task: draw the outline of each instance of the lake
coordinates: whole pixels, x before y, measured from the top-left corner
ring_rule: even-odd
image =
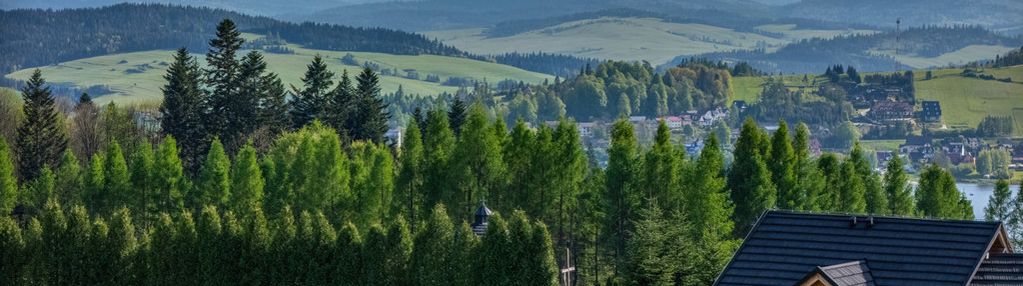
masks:
[[[976,220],[984,220],[984,208],[986,207],[995,187],[993,183],[957,183],[957,188],[961,191],[966,194],[967,198],[971,200]],[[1020,186],[1014,184],[1010,186],[1010,190],[1015,194]]]

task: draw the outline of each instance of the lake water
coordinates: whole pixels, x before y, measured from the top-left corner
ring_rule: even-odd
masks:
[[[984,208],[986,207],[995,187],[993,183],[984,183],[980,184],[974,183],[956,183],[959,190],[966,194],[967,198],[971,200],[976,219],[982,220],[984,217]],[[1015,194],[1019,187],[1014,184],[1010,186],[1010,190]]]

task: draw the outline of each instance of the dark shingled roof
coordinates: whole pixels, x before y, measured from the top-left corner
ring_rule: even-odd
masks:
[[[1023,254],[1010,254],[999,254],[993,255],[982,263],[974,277],[970,285],[984,286],[1019,285],[1023,285]]]
[[[863,261],[869,268],[873,283],[878,286],[951,285],[966,285],[1000,230],[1000,223],[990,222],[917,219],[893,217],[873,217],[873,223],[865,216],[858,216],[854,225],[851,215],[806,213],[783,211],[767,211],[759,220],[714,285],[793,285],[821,266],[834,265],[851,261]]]
[[[855,261],[823,267],[817,267],[817,270],[810,274],[818,273],[834,286],[874,286],[873,279],[870,273],[869,267],[863,261]]]

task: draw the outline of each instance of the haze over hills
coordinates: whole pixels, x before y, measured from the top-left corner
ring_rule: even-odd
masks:
[[[0,2],[0,9],[36,8],[51,9],[98,7],[124,3],[151,3],[170,4],[218,8],[258,15],[272,16],[286,14],[304,14],[341,6],[374,2],[381,2],[385,0],[300,0],[286,1],[264,0],[218,0],[214,1],[194,0],[6,0]]]
[[[959,24],[979,25],[993,29],[1001,29],[1017,33],[1023,32],[1023,1],[1013,0],[979,0],[971,1],[949,0],[901,0],[895,1],[881,0],[842,1],[824,0],[803,0],[797,3],[775,9],[778,15],[792,17],[816,19],[890,27],[895,26],[895,20],[901,18],[904,26]]]

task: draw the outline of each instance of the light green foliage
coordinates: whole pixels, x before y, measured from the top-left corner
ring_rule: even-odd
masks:
[[[265,181],[257,161],[257,155],[255,149],[249,141],[238,153],[236,157],[230,173],[231,179],[231,191],[232,189],[230,204],[231,208],[235,213],[244,214],[248,211],[254,209],[258,210],[262,208],[262,203],[264,196],[264,191]]]
[[[156,218],[155,203],[157,197],[155,192],[154,177],[153,178],[155,156],[151,144],[144,143],[138,145],[138,147],[130,156],[129,168],[132,187],[133,200],[127,202],[131,209],[135,210],[134,215],[138,218],[138,223],[148,226]]]
[[[387,218],[393,198],[394,186],[393,161],[389,150],[386,146],[363,142],[357,142],[352,145],[351,183],[355,201],[354,207],[358,208],[359,225],[366,226],[379,222],[378,220]]]
[[[182,191],[185,184],[181,159],[179,158],[175,140],[171,137],[166,137],[160,145],[156,153],[152,174],[153,178],[152,181],[154,188],[156,209],[162,212],[166,212],[179,209],[183,206],[183,195]]]
[[[771,142],[771,151],[768,165],[772,175],[772,182],[776,185],[778,194],[777,207],[784,209],[802,209],[803,198],[804,194],[797,190],[795,173],[797,161],[791,138],[789,138],[788,127],[786,122],[783,120],[779,122],[779,128],[773,135]]]
[[[655,201],[661,204],[661,209],[668,211],[676,211],[683,196],[677,192],[682,181],[682,162],[670,140],[670,131],[664,121],[660,121],[652,149],[644,155],[642,176],[644,195],[645,200]]]
[[[459,261],[455,251],[458,246],[454,244],[455,240],[455,233],[454,226],[447,214],[447,211],[442,204],[438,204],[433,209],[421,231],[415,236],[415,246],[411,255],[410,276],[415,285],[448,285],[453,282],[450,276],[457,268],[454,263]]]
[[[865,213],[867,209],[866,194],[866,190],[864,186],[862,178],[856,172],[855,164],[851,158],[844,161],[841,165],[839,175],[843,181],[838,187],[839,200],[838,209],[839,211],[851,213]]]
[[[22,187],[23,189],[19,195],[18,201],[23,204],[31,210],[39,210],[52,198],[54,198],[55,184],[55,175],[48,167],[44,167],[36,178],[25,183]]]
[[[450,161],[455,147],[456,139],[452,130],[449,125],[447,113],[439,108],[428,112],[427,119],[427,127],[423,133],[424,167],[424,206],[432,206],[443,201],[452,191],[449,187],[453,183],[448,179]],[[448,209],[451,213],[456,211]],[[459,206],[456,204],[448,206]]]
[[[14,164],[11,151],[9,146],[4,139],[0,138],[0,213],[10,213],[16,205],[18,192],[17,179],[15,175]]]
[[[393,202],[393,212],[407,217],[410,224],[410,228],[414,233],[417,219],[424,200],[423,187],[425,176],[425,161],[423,143],[421,133],[417,123],[413,121],[408,124],[405,130],[405,135],[398,159],[398,173],[396,181],[395,196]]]
[[[84,190],[84,184],[80,162],[69,148],[63,155],[55,173],[55,191],[56,197],[62,205],[71,205],[82,204],[82,193]]]
[[[751,228],[756,219],[762,212],[775,206],[777,195],[775,187],[771,180],[771,175],[764,161],[764,150],[770,150],[765,136],[756,124],[751,118],[747,118],[741,129],[739,138],[733,152],[734,162],[728,175],[727,185],[731,192],[731,198],[735,205],[735,211],[733,217],[736,223],[736,234],[742,236]]]
[[[986,221],[995,221],[1004,222],[1008,220],[1010,214],[1013,210],[1010,205],[1012,197],[1008,182],[1004,180],[997,180],[994,191],[991,196],[988,204],[984,212]]]
[[[684,238],[689,226],[686,222],[665,214],[654,201],[647,205],[649,206],[639,211],[639,218],[635,223],[635,230],[631,232],[630,239],[627,248],[627,255],[626,270],[623,283],[631,285],[676,285],[677,275],[684,273],[687,264],[694,262],[683,257],[694,249],[690,241]]]
[[[230,170],[231,162],[224,150],[224,146],[219,139],[214,139],[211,144],[209,150],[200,170],[195,192],[185,201],[191,205],[211,205],[222,207],[228,203],[231,193],[231,189]]]
[[[495,193],[502,189],[505,173],[505,167],[501,150],[502,145],[490,127],[489,120],[483,106],[475,105],[470,108],[466,122],[461,128],[460,136],[453,156],[458,159],[452,161],[451,171],[453,176],[452,180],[456,185],[458,192],[450,201],[450,205],[459,206],[454,210],[458,217],[467,218],[479,198],[501,197]]]
[[[912,190],[907,181],[907,175],[904,169],[903,162],[901,158],[898,154],[894,154],[892,158],[888,161],[883,179],[884,183],[883,187],[888,203],[888,214],[907,216],[913,214],[915,208],[913,199]]]
[[[631,228],[631,221],[635,218],[636,212],[640,205],[641,195],[638,184],[638,174],[640,165],[638,148],[632,125],[628,121],[618,120],[611,129],[611,146],[608,151],[609,159],[608,166],[606,170],[605,192],[603,196],[605,200],[606,223],[605,227],[611,239],[610,245],[619,256],[614,258],[615,266],[623,266],[624,258],[620,254],[625,253],[626,238]]]
[[[102,203],[103,207],[94,211],[106,214],[112,212],[114,209],[128,205],[130,199],[132,194],[132,188],[127,163],[119,144],[114,140],[108,146],[105,158],[104,175],[104,181],[106,202]]]
[[[953,219],[973,219],[972,209],[965,197],[956,187],[954,178],[949,172],[942,169],[936,165],[931,165],[922,171],[920,178],[920,182],[915,193],[916,194],[917,208],[920,215],[931,217]]]

